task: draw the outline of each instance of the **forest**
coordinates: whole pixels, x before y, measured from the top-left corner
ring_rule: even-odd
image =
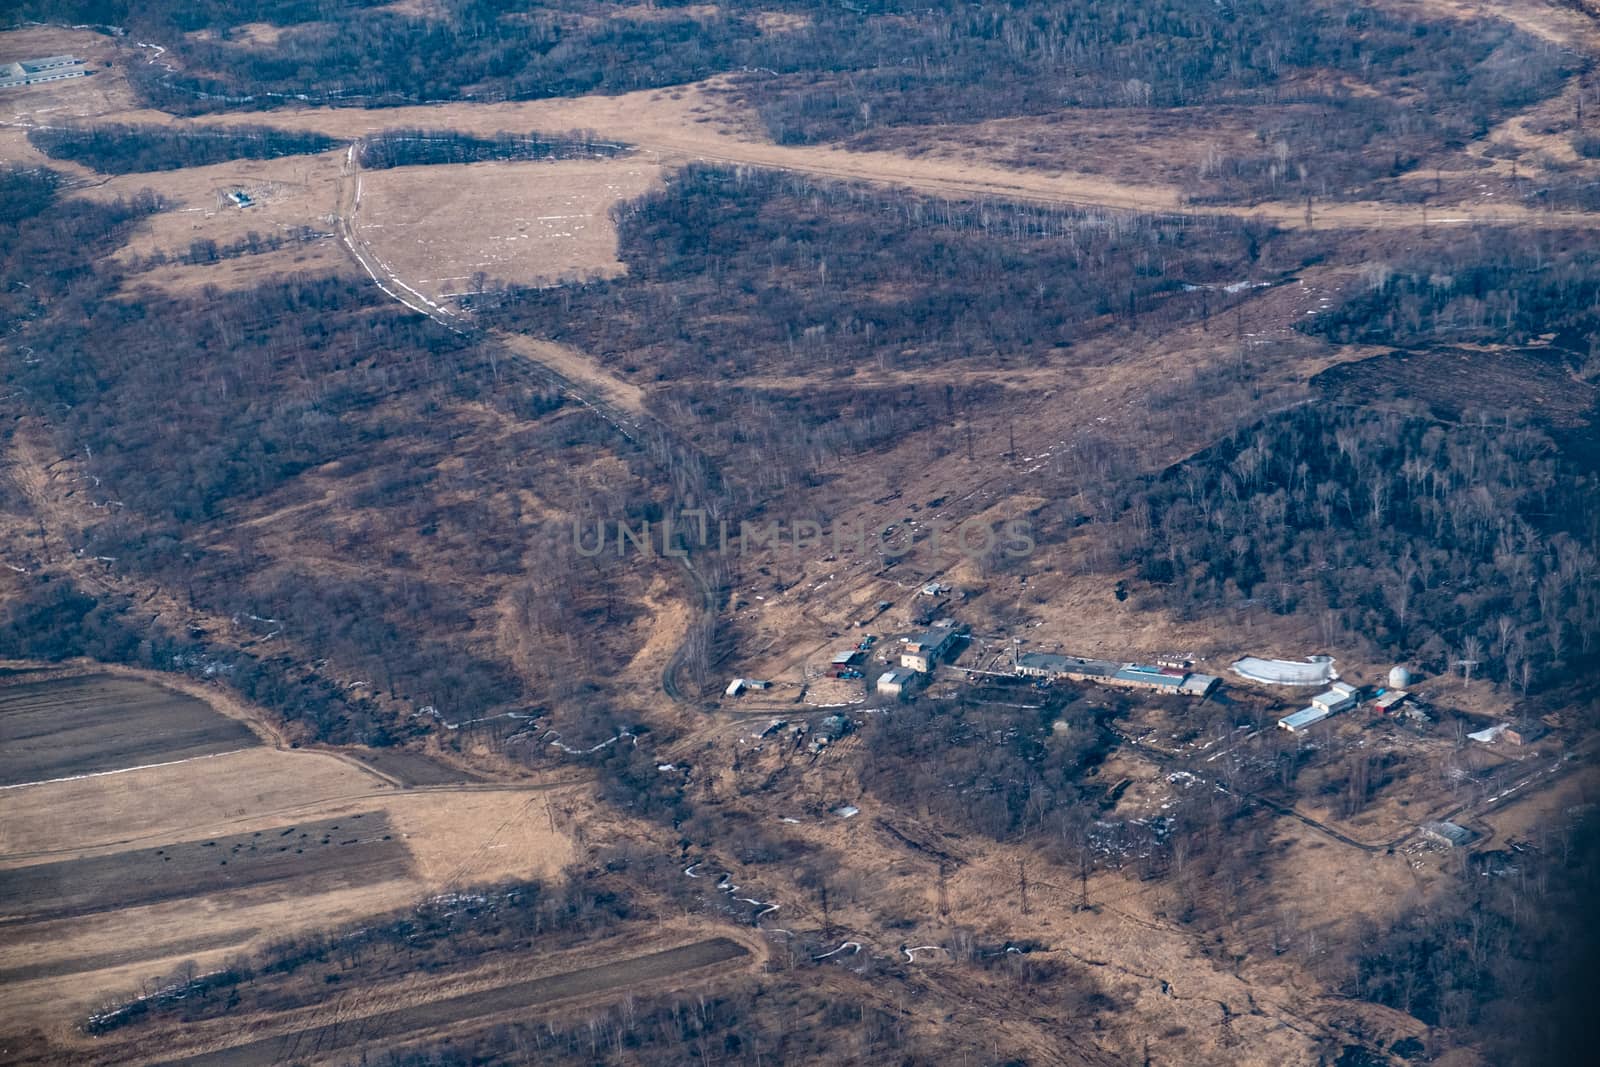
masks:
[[[1600,566],[1593,549],[1600,526],[1600,500],[1592,472],[1570,467],[1545,431],[1501,417],[1447,426],[1425,416],[1325,403],[1299,407],[1250,427],[1170,470],[1130,503],[1148,536],[1128,544],[1126,558],[1148,585],[1149,599],[1186,617],[1254,601],[1277,613],[1326,617],[1374,658],[1413,658],[1432,674],[1449,673],[1458,661],[1475,661],[1477,676],[1503,682],[1525,694],[1569,670],[1589,669],[1600,630]]]
[[[1234,282],[1245,272],[1280,272],[1302,266],[1310,247],[1254,223],[1223,218],[1165,218],[993,201],[957,202],[759,170],[694,165],[663,189],[619,208],[620,256],[630,267],[627,277],[558,289],[503,289],[485,294],[475,305],[494,324],[566,339],[623,367],[650,365],[659,380],[717,372],[733,379],[759,372],[835,375],[853,366],[925,367],[982,357],[986,366],[1030,360],[1117,324],[1192,322],[1230,307],[1230,296],[1204,287]]]
[[[290,155],[322,153],[339,145],[337,141],[318,133],[279,130],[263,126],[233,126],[222,130],[172,126],[117,124],[98,124],[82,126],[39,126],[28,130],[28,141],[51,158],[75,162],[102,173],[119,174],[160,171],[202,166],[239,159],[264,160]]]

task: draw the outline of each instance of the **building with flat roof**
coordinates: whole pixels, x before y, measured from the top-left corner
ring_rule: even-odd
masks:
[[[901,666],[923,674],[930,673],[939,660],[951,647],[959,635],[957,629],[952,626],[932,629],[902,639]]]
[[[1121,668],[1121,664],[1053,653],[1029,652],[1017,657],[1014,668],[1016,674],[1024,676],[1051,679],[1066,679],[1082,681],[1102,680],[1113,675]]]
[[[907,668],[892,668],[878,677],[876,684],[876,690],[879,694],[900,699],[904,697],[919,676],[915,671]]]
[[[1278,726],[1292,733],[1300,733],[1316,723],[1328,718],[1331,712],[1323,707],[1313,705],[1279,720]]]

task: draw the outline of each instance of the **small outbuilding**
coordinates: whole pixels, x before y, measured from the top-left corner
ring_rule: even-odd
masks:
[[[917,678],[917,673],[907,668],[893,668],[880,675],[876,683],[876,690],[879,694],[899,699],[904,699]]]

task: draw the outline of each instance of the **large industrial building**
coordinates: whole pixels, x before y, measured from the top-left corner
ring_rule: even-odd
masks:
[[[1219,680],[1214,676],[1190,672],[1183,667],[1143,665],[1082,658],[1052,653],[1029,652],[1016,657],[1014,668],[1015,674],[1054,681],[1060,679],[1176,693],[1193,696],[1206,696],[1218,686]]]
[[[89,72],[82,60],[70,55],[57,56],[0,64],[0,88],[16,87],[85,76]]]

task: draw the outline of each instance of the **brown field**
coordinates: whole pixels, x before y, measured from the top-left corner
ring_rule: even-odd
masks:
[[[400,749],[369,749],[350,753],[355,760],[406,787],[457,784],[482,780],[481,776],[434,758],[412,751]]]
[[[497,787],[471,781],[476,776],[423,754],[396,750],[360,753],[371,765],[338,753],[265,747],[236,716],[252,710],[227,701],[225,716],[193,696],[169,690],[126,672],[34,678],[19,670],[0,693],[4,722],[21,722],[42,695],[110,729],[34,732],[25,767],[68,770],[109,764],[114,770],[192,748],[161,749],[160,745],[204,745],[209,730],[227,734],[235,752],[10,788],[0,823],[0,970],[6,979],[0,1015],[60,1032],[99,997],[163,973],[185,958],[208,965],[261,940],[399,907],[456,886],[516,877],[556,877],[574,856],[567,832],[573,798],[535,783]]]
[[[365,811],[338,818],[317,820],[249,832],[12,868],[0,885],[0,929],[24,924],[110,912],[209,893],[281,884],[284,892],[312,894],[402,878],[410,873],[410,858],[382,811]]]
[[[132,679],[102,675],[25,683],[0,689],[0,785],[13,786],[68,777],[122,771],[148,764],[186,760],[258,745],[257,735],[239,721],[220,715],[195,698]]]

